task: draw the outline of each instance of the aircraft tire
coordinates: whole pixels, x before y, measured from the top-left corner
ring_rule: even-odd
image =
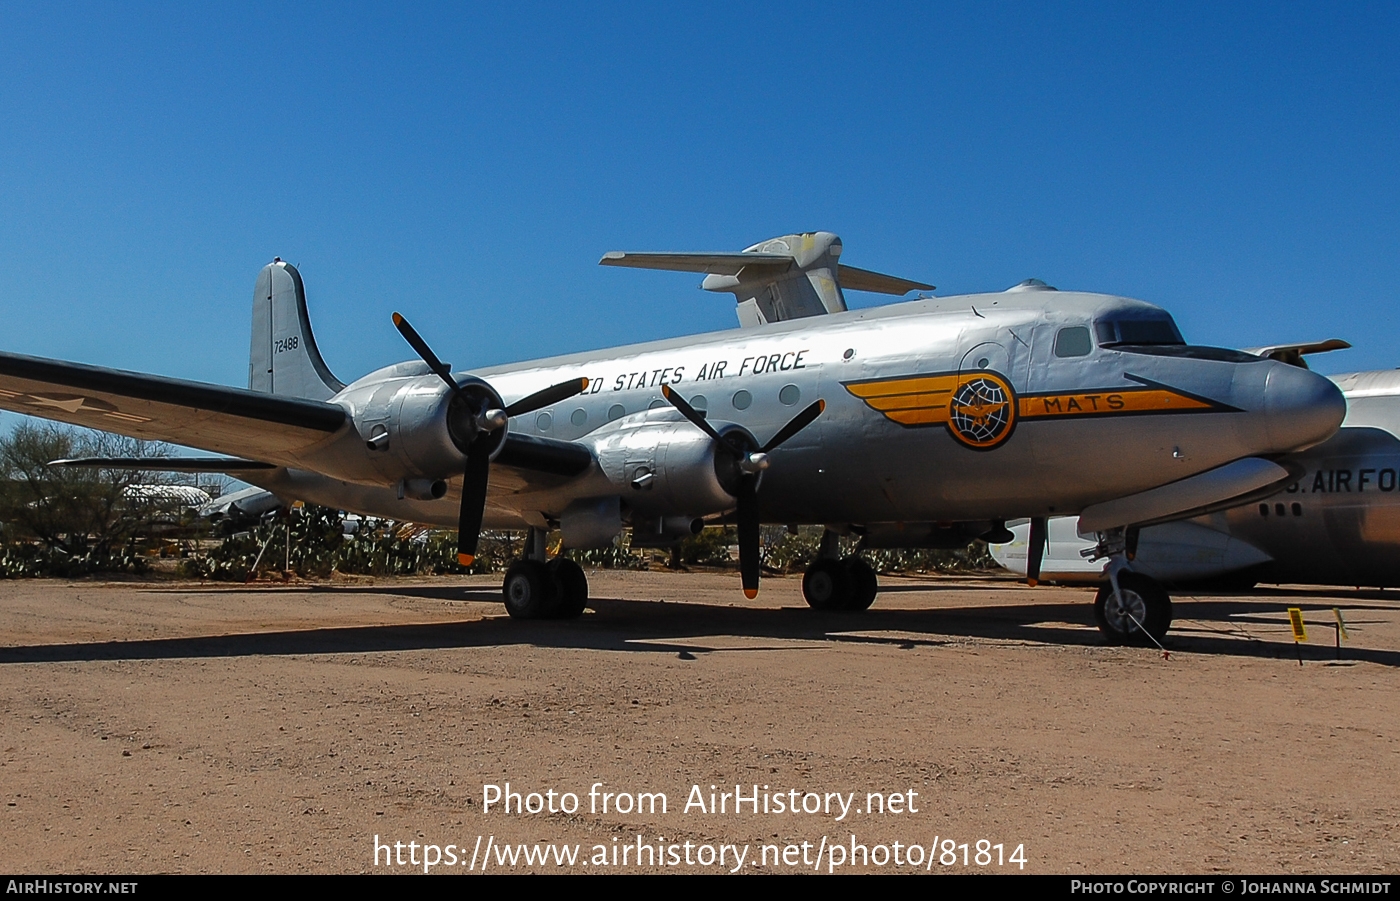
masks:
[[[861,611],[868,609],[873,603],[878,592],[878,578],[874,569],[863,558],[853,555],[842,560],[850,588],[844,610]]]
[[[803,594],[807,602],[813,609],[824,610],[847,609],[848,598],[852,595],[851,582],[847,568],[842,561],[823,558],[815,561],[809,565],[803,579]]]
[[[553,613],[553,618],[564,619],[573,619],[579,617],[587,606],[588,598],[588,584],[586,575],[578,564],[571,560],[563,557],[556,557],[547,564],[551,576],[557,586],[558,594],[558,602]]]
[[[1094,606],[1095,618],[1101,631],[1111,643],[1144,646],[1163,641],[1172,623],[1172,604],[1166,591],[1155,581],[1138,573],[1122,572],[1117,579],[1123,594],[1122,603],[1114,601],[1111,583],[1099,589]],[[1146,635],[1139,624],[1146,628]]]
[[[505,606],[510,616],[515,619],[532,620],[551,618],[559,605],[560,592],[559,587],[545,563],[532,560],[518,560],[508,568],[503,585],[503,594]]]

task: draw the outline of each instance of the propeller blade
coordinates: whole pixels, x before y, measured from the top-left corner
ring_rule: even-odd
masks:
[[[392,315],[395,326],[408,343],[429,366],[441,378],[456,392],[461,389],[450,376],[450,368],[439,359],[416,331],[401,314],[395,311]]]
[[[737,498],[738,503],[736,512],[742,586],[746,597],[752,599],[757,596],[760,577],[760,523],[757,502],[757,477],[746,477],[741,481]]]
[[[820,399],[807,407],[791,420],[766,444],[760,449],[760,453],[767,453],[784,443],[813,422],[825,409],[825,401]]]
[[[458,562],[464,566],[470,566],[475,559],[487,495],[490,461],[489,440],[476,439],[469,447],[464,473],[458,532]]]
[[[676,392],[668,386],[662,385],[663,396],[688,420],[710,436],[717,442],[726,447],[732,446],[709,424],[707,420]]]
[[[1038,583],[1047,539],[1048,521],[1043,517],[1033,517],[1030,522],[1030,529],[1027,553],[1027,584],[1034,588]]]
[[[557,384],[539,391],[513,403],[505,408],[505,412],[509,418],[528,413],[580,394],[587,388],[590,379],[582,377]]]

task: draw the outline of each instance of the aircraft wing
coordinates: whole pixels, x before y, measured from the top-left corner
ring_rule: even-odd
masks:
[[[277,468],[275,464],[252,460],[232,458],[168,457],[117,457],[103,458],[95,457],[52,460],[47,465],[76,468],[115,469],[163,472],[236,474]]]
[[[0,352],[0,409],[144,439],[170,442],[235,455],[249,461],[298,466],[300,453],[328,439],[347,423],[346,410],[335,404],[277,396],[248,390]]]

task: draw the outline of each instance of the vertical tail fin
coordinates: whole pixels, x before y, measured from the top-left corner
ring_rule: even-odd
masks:
[[[734,293],[739,304],[737,311],[742,327],[844,311],[848,309],[837,277],[838,261],[843,246],[840,238],[828,231],[781,236],[746,248],[745,253],[783,255],[791,260],[787,267],[747,267],[734,275],[714,273],[707,275],[701,284],[705,290]]]
[[[329,371],[317,348],[309,321],[302,278],[295,267],[279,259],[263,268],[257,279],[253,306],[249,377],[248,388],[272,394],[316,400],[327,400],[346,386]]]

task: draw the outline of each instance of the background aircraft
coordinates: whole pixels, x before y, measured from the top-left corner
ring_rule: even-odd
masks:
[[[865,547],[942,546],[1004,535],[1007,518],[1077,513],[1096,530],[1115,577],[1118,603],[1143,634],[1161,638],[1172,619],[1166,592],[1127,564],[1123,537],[1133,525],[1177,517],[1281,485],[1292,475],[1267,457],[1305,449],[1333,435],[1345,410],[1336,386],[1307,370],[1236,351],[1186,345],[1167,311],[1139,300],[1054,289],[1032,280],[1000,293],[926,299],[847,312],[840,280],[897,293],[918,284],[843,266],[837,236],[820,232],[779,237],[738,254],[608,254],[604,263],[709,271],[706,287],[735,293],[743,329],[453,373],[402,315],[392,319],[421,359],[388,366],[345,385],[326,368],[312,336],[300,274],[281,259],[262,269],[255,290],[248,390],[8,354],[0,355],[0,408],[236,456],[184,460],[180,469],[227,472],[279,495],[376,516],[459,528],[459,557],[470,563],[482,526],[530,529],[526,556],[506,572],[504,596],[512,616],[577,616],[587,602],[583,571],[564,558],[546,559],[545,535],[557,527],[567,548],[603,547],[630,526],[634,544],[667,544],[722,518],[737,523],[745,593],[758,591],[758,523],[824,524],[823,556],[803,580],[807,598],[815,607],[861,609],[875,598],[875,575],[859,557],[836,559],[837,535],[857,534]]]
[[[1400,446],[1400,369],[1332,376],[1349,403],[1343,427],[1329,441],[1280,461],[1299,474],[1282,490],[1233,508],[1183,521],[1142,529],[1133,568],[1158,580],[1177,584],[1206,581],[1247,588],[1257,582],[1392,587],[1400,583]],[[1100,581],[1103,567],[1079,556],[1093,541],[1078,537],[1075,517],[1052,519],[1041,576],[1058,581]],[[1014,571],[1026,573],[1029,523],[1013,524],[1014,541],[991,547],[997,560]]]

